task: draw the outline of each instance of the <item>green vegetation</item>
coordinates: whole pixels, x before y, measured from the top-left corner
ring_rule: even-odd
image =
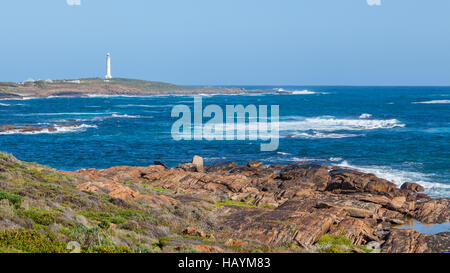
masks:
[[[59,241],[53,233],[48,233],[44,235],[34,230],[29,230],[22,229],[18,230],[8,230],[0,232],[0,248],[1,252],[10,252],[14,253],[18,252],[33,253],[62,253],[67,252],[66,243]]]
[[[23,201],[23,197],[9,192],[0,190],[0,200],[4,200],[5,199],[9,200],[10,203],[17,207],[20,206],[21,202]]]
[[[163,193],[162,194],[170,192],[170,190],[160,187],[154,187],[148,184],[142,184],[143,186],[152,190],[159,193]]]
[[[258,206],[241,201],[225,200],[226,201],[216,203],[216,206],[220,207],[225,206],[233,206],[248,207],[264,209],[275,209],[275,207],[270,205],[266,205]]]
[[[33,220],[36,224],[44,226],[47,226],[52,224],[56,222],[57,218],[55,214],[55,213],[41,209],[36,208],[32,208],[28,210],[16,209],[16,214],[20,216],[27,217]]]
[[[176,238],[168,237],[161,237],[158,242],[153,243],[153,247],[158,248],[162,250],[164,247],[168,245],[170,241],[174,240]]]
[[[339,236],[333,236],[329,234],[325,234],[318,240],[317,245],[325,247],[320,250],[321,253],[349,253],[352,249],[357,248],[361,249],[362,250],[367,253],[369,253],[372,251],[362,246],[357,246],[353,244],[351,239],[348,238],[341,235]]]

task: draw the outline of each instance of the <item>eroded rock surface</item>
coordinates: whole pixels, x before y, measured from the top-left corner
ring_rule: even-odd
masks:
[[[382,228],[397,224],[404,224],[407,219],[413,218],[426,223],[443,223],[449,221],[449,199],[432,199],[422,193],[423,189],[418,184],[407,183],[400,189],[393,183],[370,174],[348,169],[312,163],[300,163],[268,167],[257,161],[252,161],[244,166],[239,166],[233,162],[226,162],[204,167],[207,172],[202,173],[203,165],[199,157],[195,157],[193,163],[181,164],[175,169],[166,169],[159,166],[137,167],[119,167],[106,170],[83,170],[76,172],[90,178],[118,181],[131,180],[135,182],[173,190],[176,194],[206,196],[213,202],[224,202],[214,212],[217,218],[217,225],[228,232],[226,236],[216,231],[216,237],[228,239],[232,238],[256,241],[262,244],[276,246],[295,244],[307,249],[313,245],[325,234],[348,237],[354,245],[365,245],[372,241],[383,245],[383,252],[414,252],[443,251],[447,246],[448,236],[423,235],[415,231],[395,230],[384,232]],[[223,200],[230,200],[229,204]]]

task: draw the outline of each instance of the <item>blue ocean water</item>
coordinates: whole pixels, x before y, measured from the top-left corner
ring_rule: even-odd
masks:
[[[178,119],[171,117],[172,106],[183,104],[193,107],[193,96],[98,97],[80,98],[55,98],[0,101],[0,124],[25,124],[56,127],[57,131],[31,134],[9,131],[0,134],[0,150],[11,153],[23,160],[36,162],[65,170],[75,170],[83,168],[104,168],[120,165],[144,166],[152,164],[154,160],[159,160],[171,166],[190,161],[193,155],[202,155],[208,164],[221,161],[232,160],[242,164],[255,158],[267,164],[291,163],[298,161],[311,161],[357,168],[390,180],[400,185],[404,182],[416,182],[422,184],[430,195],[450,197],[450,87],[377,87],[239,86],[247,89],[268,90],[278,90],[281,94],[237,95],[203,95],[203,104],[233,105],[280,105],[280,146],[276,152],[260,152],[260,141],[174,141],[171,135],[171,126]],[[75,128],[66,126],[72,124],[81,125]]]

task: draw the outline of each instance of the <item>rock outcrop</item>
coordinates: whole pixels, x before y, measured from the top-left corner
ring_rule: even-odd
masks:
[[[265,166],[262,162],[252,161],[242,167],[230,161],[206,167],[200,157],[195,157],[191,163],[181,164],[176,168],[169,168],[161,162],[145,167],[115,167],[103,170],[84,169],[69,174],[25,164],[11,157],[0,158],[0,208],[0,227],[23,228],[47,225],[49,230],[58,230],[58,226],[76,227],[78,222],[87,229],[98,226],[116,235],[113,241],[134,251],[144,244],[154,251],[173,252],[180,251],[217,252],[250,251],[263,248],[275,251],[337,251],[350,252],[379,251],[393,253],[409,253],[444,252],[449,251],[450,237],[448,233],[433,235],[420,233],[414,230],[390,228],[394,225],[402,225],[413,219],[430,224],[449,222],[450,198],[434,199],[421,192],[419,185],[407,184],[400,189],[389,181],[350,169],[311,163],[296,163],[288,165]],[[125,238],[136,236],[143,238],[139,243]],[[90,234],[79,239],[88,244]],[[346,246],[332,247],[335,242],[343,242]],[[16,202],[21,198],[25,198],[18,210]],[[35,179],[40,183],[17,183]],[[37,212],[30,213],[31,208],[40,208]],[[1,196],[9,198],[8,204]],[[31,215],[36,218],[30,219],[25,215]],[[47,211],[56,211],[54,215]]]

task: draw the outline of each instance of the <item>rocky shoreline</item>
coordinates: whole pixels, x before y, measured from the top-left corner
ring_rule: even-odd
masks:
[[[446,223],[450,221],[450,198],[432,198],[422,192],[423,188],[419,184],[407,183],[400,188],[388,181],[356,170],[313,163],[296,163],[288,165],[265,166],[262,162],[252,161],[243,167],[229,161],[206,167],[203,163],[203,158],[195,156],[191,163],[181,164],[176,168],[169,168],[161,162],[145,167],[115,167],[103,170],[87,169],[71,172],[62,172],[41,167],[40,173],[50,171],[52,177],[61,175],[65,179],[52,179],[50,188],[42,188],[26,184],[16,187],[10,178],[27,177],[30,172],[18,173],[4,167],[14,164],[29,168],[34,168],[5,154],[0,162],[0,176],[5,182],[0,182],[0,190],[22,197],[28,205],[49,211],[59,210],[58,216],[45,227],[60,236],[63,242],[76,239],[71,232],[61,232],[71,226],[81,225],[91,228],[98,226],[103,230],[107,230],[115,250],[120,249],[130,252],[142,252],[140,246],[153,252],[360,252],[407,253],[438,253],[450,251],[450,233],[422,234],[415,230],[398,228],[412,219],[428,224]],[[36,231],[36,223],[23,224],[28,220],[6,217],[0,208],[0,230],[6,230],[31,227]],[[99,252],[100,246],[93,251],[87,241],[82,244],[88,252]]]
[[[103,79],[80,79],[74,80],[38,81],[33,81],[21,83],[4,83],[0,82],[0,99],[20,99],[37,98],[60,97],[80,97],[103,96],[137,96],[160,95],[188,95],[211,94],[235,94],[268,92],[256,90],[251,91],[240,88],[226,88],[206,86],[182,86],[173,84],[130,79],[124,79],[119,78],[106,81]]]

